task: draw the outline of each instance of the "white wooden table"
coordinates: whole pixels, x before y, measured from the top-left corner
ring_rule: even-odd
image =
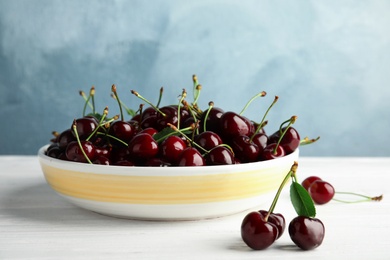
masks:
[[[323,245],[313,251],[301,251],[294,246],[286,232],[274,245],[263,251],[251,251],[242,241],[240,235],[240,224],[246,212],[216,219],[197,221],[173,222],[153,222],[111,218],[78,208],[64,200],[47,186],[42,173],[36,156],[0,156],[0,259],[225,259],[353,259],[390,259],[390,206],[388,196],[390,189],[390,158],[303,158],[299,160],[298,178],[302,180],[309,175],[317,175],[330,182],[335,186],[336,190],[360,192],[369,195],[384,195],[382,202],[375,202],[352,204],[344,204],[333,201],[327,205],[317,206],[317,217],[322,220],[326,228],[326,233]],[[289,201],[288,189],[285,189],[276,208],[276,212],[282,212],[288,222],[296,215]],[[258,208],[268,209],[271,202]]]

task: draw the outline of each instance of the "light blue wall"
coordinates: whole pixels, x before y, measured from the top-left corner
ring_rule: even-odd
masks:
[[[302,148],[302,156],[390,156],[390,1],[210,1],[86,1],[0,0],[0,105],[1,117],[0,154],[33,154],[50,139],[52,130],[61,131],[70,126],[73,119],[81,115],[83,102],[77,91],[87,91],[93,84],[97,89],[96,103],[101,110],[108,104],[111,115],[118,113],[118,108],[110,97],[111,84],[115,83],[122,98],[130,107],[137,108],[140,101],[130,94],[131,89],[137,90],[152,101],[156,101],[159,88],[164,85],[166,91],[164,104],[175,102],[183,87],[191,93],[193,74],[197,74],[203,86],[201,104],[205,105],[211,100],[226,110],[240,111],[250,97],[265,89],[269,96],[254,102],[245,115],[258,121],[276,94],[281,99],[270,113],[268,131],[272,132],[284,120],[295,114],[299,117],[295,126],[303,136],[322,137],[317,144]]]

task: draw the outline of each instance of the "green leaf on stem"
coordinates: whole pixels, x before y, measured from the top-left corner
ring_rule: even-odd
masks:
[[[290,187],[290,195],[291,201],[296,212],[299,216],[314,217],[315,217],[316,213],[316,211],[314,203],[311,197],[307,191],[302,185],[295,181],[293,181]]]

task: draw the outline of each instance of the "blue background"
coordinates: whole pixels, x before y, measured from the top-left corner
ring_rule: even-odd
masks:
[[[53,130],[61,131],[70,126],[73,119],[82,115],[83,101],[77,92],[82,89],[87,93],[93,84],[96,88],[96,103],[99,109],[109,106],[111,115],[118,114],[118,107],[110,95],[112,84],[116,84],[121,98],[132,108],[138,108],[140,101],[129,92],[133,88],[155,103],[161,85],[165,88],[164,104],[176,103],[182,88],[186,88],[192,98],[192,75],[196,73],[203,87],[200,104],[204,106],[211,100],[219,107],[238,112],[253,95],[263,90],[267,91],[268,96],[255,100],[244,115],[258,122],[276,94],[281,98],[269,114],[267,132],[273,132],[281,122],[293,115],[299,116],[295,126],[302,136],[321,137],[320,142],[300,149],[303,156],[390,156],[390,29],[390,1],[206,1],[86,1],[0,0],[0,99],[1,117],[0,154],[36,154],[38,148],[47,143]]]

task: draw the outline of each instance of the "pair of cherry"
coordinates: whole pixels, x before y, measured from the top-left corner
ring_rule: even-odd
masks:
[[[290,193],[291,201],[298,216],[289,223],[288,230],[291,239],[300,249],[307,250],[313,249],[321,245],[325,234],[325,228],[321,220],[315,217],[315,209],[314,204],[305,188],[297,182],[296,173],[298,165],[295,161],[289,172],[282,182],[268,211],[263,210],[252,212],[246,215],[241,224],[241,236],[244,242],[251,248],[257,250],[261,250],[269,247],[282,235],[285,229],[286,222],[282,214],[273,212],[282,190],[291,177],[292,183],[290,189]]]

